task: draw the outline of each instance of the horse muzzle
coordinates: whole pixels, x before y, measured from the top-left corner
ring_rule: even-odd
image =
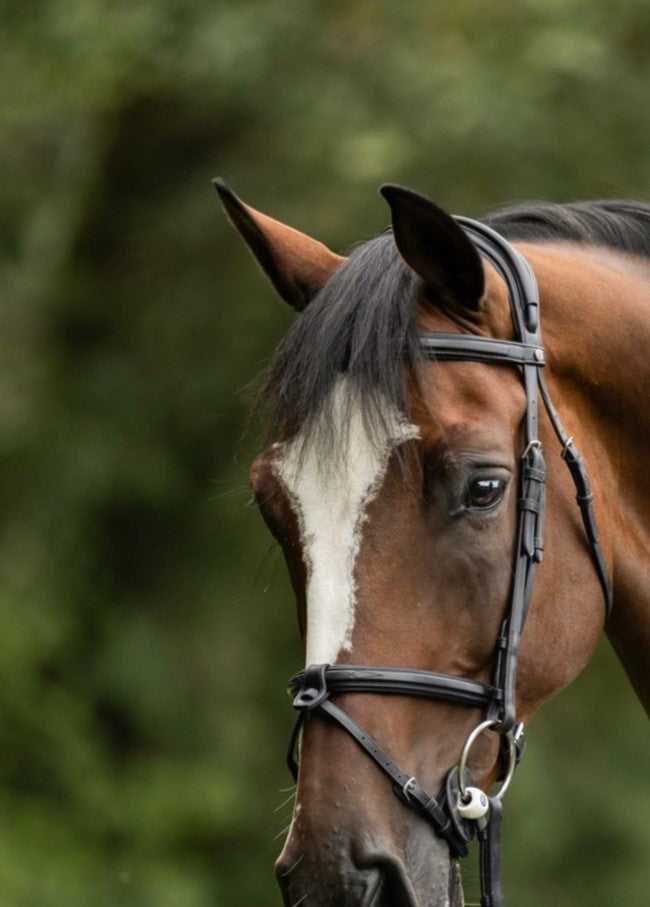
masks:
[[[361,834],[354,836],[343,831],[334,831],[316,846],[308,845],[308,836],[302,836],[300,828],[294,828],[276,865],[276,874],[286,907],[381,907],[464,907],[458,864],[451,860],[446,842],[432,838],[430,831],[423,827],[420,833],[409,832],[403,854],[399,854],[394,844]]]

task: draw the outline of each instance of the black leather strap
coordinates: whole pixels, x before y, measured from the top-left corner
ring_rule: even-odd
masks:
[[[543,452],[539,442],[534,442],[529,445],[524,457],[521,471],[517,540],[514,558],[514,571],[508,612],[497,643],[494,685],[502,693],[498,709],[493,706],[488,710],[488,717],[497,722],[500,730],[505,733],[513,729],[516,723],[516,681],[520,640],[529,607],[535,571],[543,553],[544,481],[545,470]]]
[[[480,222],[458,215],[455,220],[459,223],[481,252],[502,275],[508,288],[511,313],[516,336],[523,342],[529,343],[539,332],[539,295],[537,283],[533,271],[524,257],[506,240],[491,228]]]
[[[613,605],[613,591],[611,579],[602,550],[593,507],[593,496],[585,464],[573,440],[565,430],[553,403],[542,375],[538,374],[539,389],[555,433],[562,447],[562,456],[568,467],[576,489],[576,500],[579,506],[583,524],[589,543],[591,554],[603,591],[606,607],[606,620],[610,617]]]
[[[545,365],[545,352],[541,346],[464,334],[453,334],[421,332],[419,337],[421,350],[426,357],[438,360],[469,360],[504,365],[519,365],[530,364],[537,367]]]
[[[425,671],[386,667],[373,667],[349,665],[324,665],[324,680],[330,693],[353,692],[380,693],[426,697],[486,709],[489,705],[500,703],[500,692],[493,686],[461,677]],[[289,689],[294,693],[301,688],[305,688],[306,672],[302,671],[293,676],[289,682]]]
[[[503,907],[503,893],[501,873],[501,843],[502,805],[500,800],[495,797],[489,797],[489,815],[477,822],[477,836],[479,843],[479,861],[481,892],[480,907]]]
[[[453,857],[466,856],[467,849],[464,841],[456,839],[455,830],[446,812],[442,810],[436,799],[426,792],[414,777],[400,770],[380,746],[350,715],[327,699],[320,704],[320,709],[345,729],[348,733],[392,781],[394,793],[404,802],[413,808],[429,821],[437,834],[447,840]]]

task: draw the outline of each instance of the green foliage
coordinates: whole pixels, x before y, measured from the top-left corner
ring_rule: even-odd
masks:
[[[219,171],[252,203],[340,248],[382,229],[388,217],[374,190],[388,179],[423,189],[452,210],[470,214],[512,198],[650,197],[650,119],[648,103],[650,8],[644,0],[594,4],[579,0],[414,2],[291,0],[155,0],[16,0],[4,3],[0,25],[1,293],[4,331],[0,340],[2,498],[0,644],[0,902],[6,907],[253,906],[278,903],[271,868],[286,813],[282,756],[291,716],[281,688],[299,658],[293,609],[282,563],[254,512],[245,508],[247,465],[255,450],[254,432],[246,430],[247,388],[289,322],[218,210],[208,180]],[[508,804],[509,898],[532,904],[645,904],[648,826],[635,817],[648,815],[647,727],[611,655],[603,650],[585,677],[534,724],[529,756]]]

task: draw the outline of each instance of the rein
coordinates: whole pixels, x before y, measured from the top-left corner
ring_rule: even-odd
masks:
[[[420,345],[425,358],[439,360],[466,360],[518,367],[526,393],[525,446],[521,459],[520,488],[510,602],[496,642],[492,685],[456,676],[405,668],[340,665],[311,665],[288,681],[299,714],[289,744],[288,766],[296,780],[299,769],[295,754],[299,734],[307,714],[319,710],[345,730],[390,779],[397,797],[428,820],[436,833],[447,841],[452,858],[467,856],[469,842],[476,833],[480,846],[481,907],[503,907],[500,865],[501,801],[524,749],[523,725],[516,722],[515,694],[520,639],[529,608],[536,569],[543,557],[546,469],[542,445],[538,437],[539,398],[546,409],[574,483],[577,500],[595,568],[604,593],[607,619],[612,608],[612,585],[601,548],[593,508],[593,496],[584,462],[571,437],[566,433],[551,400],[541,371],[546,360],[539,323],[539,294],[535,276],[527,261],[502,237],[486,225],[458,216],[456,220],[479,250],[501,274],[507,285],[516,340],[497,340],[473,335],[421,332]],[[484,710],[485,718],[467,738],[457,765],[449,772],[438,800],[425,791],[415,778],[399,769],[378,744],[349,714],[331,701],[331,694],[352,692],[419,696]],[[500,789],[492,797],[474,786],[466,764],[472,745],[479,735],[490,728],[501,736],[501,751],[505,772]]]

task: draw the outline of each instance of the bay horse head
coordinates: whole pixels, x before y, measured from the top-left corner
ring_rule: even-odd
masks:
[[[513,247],[485,224],[453,218],[426,198],[393,185],[382,190],[392,212],[392,228],[343,258],[309,237],[254,210],[218,181],[217,188],[228,214],[281,296],[301,313],[274,355],[264,397],[274,417],[275,441],[254,461],[250,479],[261,515],[283,550],[296,598],[306,666],[292,681],[299,718],[288,759],[298,781],[292,824],[276,870],[287,907],[454,907],[463,903],[457,861],[475,830],[482,842],[484,904],[499,905],[498,828],[501,794],[486,796],[493,783],[508,784],[522,748],[521,728],[541,704],[575,678],[589,658],[607,615],[615,537],[604,511],[611,503],[618,478],[599,441],[611,423],[593,395],[595,356],[581,347],[570,358],[571,330],[589,331],[594,344],[605,340],[607,301],[626,278],[631,295],[642,291],[625,269],[591,278],[584,272],[598,267],[594,253],[547,241]],[[641,662],[615,623],[615,641],[642,696],[648,693]],[[589,318],[571,310],[591,284],[601,296]],[[578,445],[597,466],[592,490]],[[541,291],[547,352],[540,338],[537,283]],[[549,393],[542,372],[548,358]]]

